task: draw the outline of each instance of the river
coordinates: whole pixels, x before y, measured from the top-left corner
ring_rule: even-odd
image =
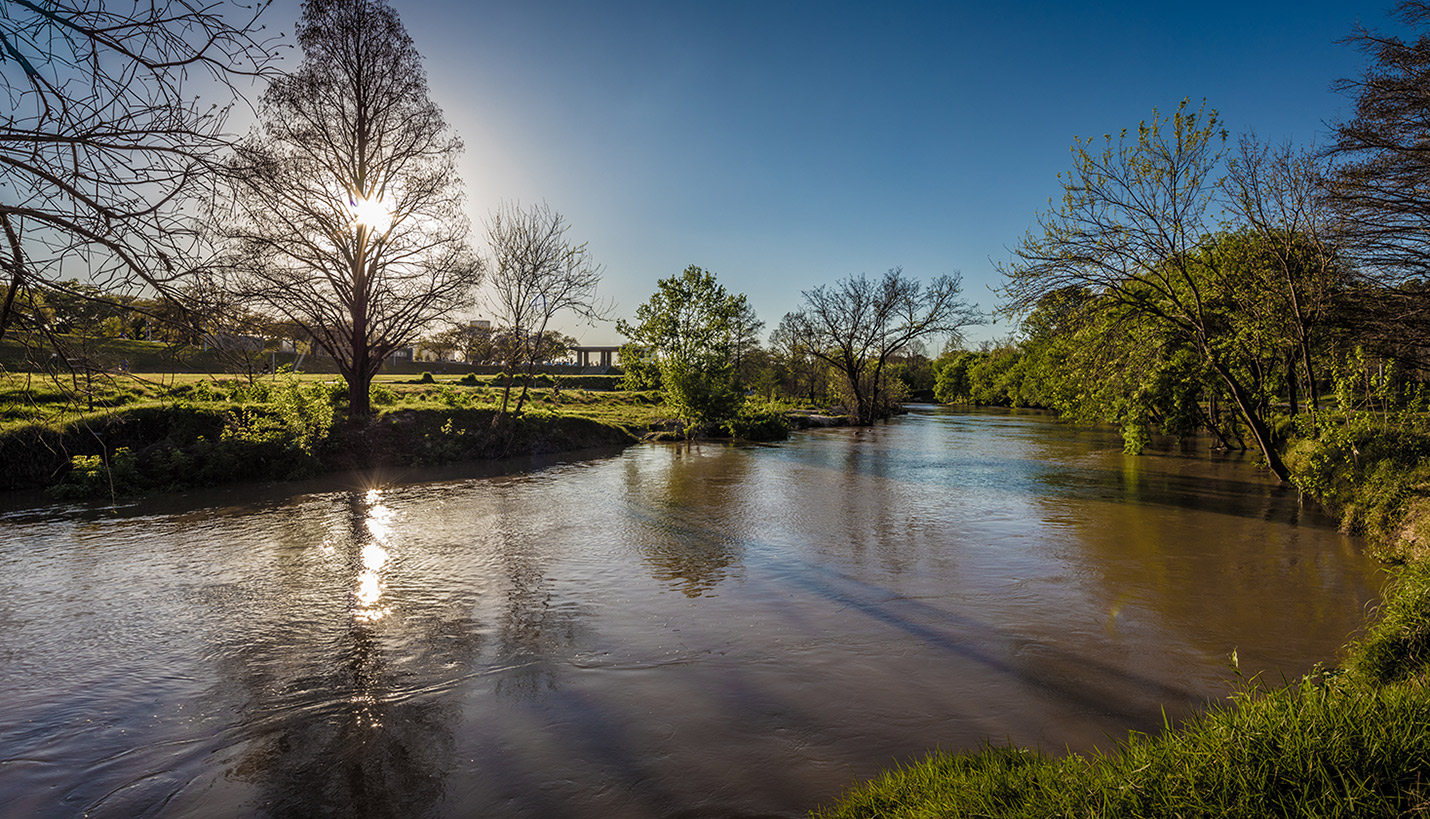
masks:
[[[1011,742],[1056,753],[1097,748],[1228,695],[1239,674],[1277,681],[1329,660],[1362,622],[1382,580],[1378,568],[1322,514],[1239,459],[1176,449],[1125,457],[1116,433],[1061,425],[1036,412],[922,410],[872,429],[816,430],[775,445],[641,445],[605,457],[391,476],[346,476],[303,486],[243,487],[151,499],[115,508],[21,504],[0,515],[0,815],[46,817],[677,817],[798,816],[886,766],[930,751]]]

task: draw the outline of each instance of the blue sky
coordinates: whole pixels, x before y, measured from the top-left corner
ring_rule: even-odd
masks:
[[[987,308],[997,305],[995,268],[1058,191],[1056,174],[1068,167],[1072,138],[1119,131],[1188,97],[1217,109],[1233,134],[1249,129],[1269,141],[1326,142],[1329,126],[1351,106],[1330,84],[1361,71],[1363,55],[1338,41],[1357,24],[1386,27],[1389,3],[1085,3],[607,2],[393,2],[426,61],[433,96],[467,145],[461,164],[474,225],[501,200],[544,201],[565,215],[606,271],[602,292],[625,318],[654,290],[655,282],[693,264],[712,270],[729,290],[747,293],[769,330],[800,303],[801,291],[853,274],[879,275],[897,265],[916,278],[961,271],[968,299]],[[563,328],[588,344],[620,343],[613,323],[589,327],[570,322]],[[297,0],[279,0],[268,25],[291,31]],[[975,340],[1005,335],[1012,329],[1003,322],[970,332]]]

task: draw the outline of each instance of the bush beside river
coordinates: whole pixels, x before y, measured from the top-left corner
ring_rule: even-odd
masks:
[[[1398,564],[1375,618],[1363,636],[1346,647],[1339,665],[1318,668],[1295,682],[1246,679],[1228,701],[1156,736],[1133,734],[1106,753],[1055,757],[1021,749],[990,746],[975,752],[933,754],[849,791],[837,804],[815,811],[815,817],[1197,817],[1394,817],[1423,814],[1430,809],[1430,603],[1430,462],[1430,435],[1347,421],[1288,444],[1286,461],[1299,488],[1340,515],[1345,530],[1365,536],[1372,551]]]

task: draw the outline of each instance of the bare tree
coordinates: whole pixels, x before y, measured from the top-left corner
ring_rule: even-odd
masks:
[[[462,209],[463,194],[453,164],[462,146],[429,96],[421,58],[394,10],[382,0],[307,0],[297,31],[304,58],[294,73],[274,81],[261,97],[261,125],[240,145],[228,173],[231,194],[222,227],[234,250],[231,267],[235,292],[300,327],[333,359],[348,385],[350,418],[370,415],[369,385],[387,355],[416,339],[424,328],[466,304],[483,268],[467,244],[469,225]]]
[[[1263,302],[1275,300],[1277,311],[1285,316],[1305,378],[1308,401],[1313,412],[1320,408],[1313,354],[1338,292],[1343,291],[1349,279],[1349,265],[1344,261],[1337,238],[1340,230],[1324,192],[1322,169],[1314,153],[1294,150],[1289,144],[1272,149],[1248,134],[1240,140],[1238,155],[1228,164],[1228,175],[1223,184],[1231,213],[1239,217],[1258,239],[1259,250],[1273,262],[1264,270],[1271,275],[1257,287]],[[1296,379],[1293,365],[1288,375],[1294,413]]]
[[[201,103],[195,93],[205,88],[231,93],[245,77],[264,73],[270,65],[270,43],[262,40],[256,18],[268,4],[166,0],[140,3],[103,0],[9,0],[0,7],[0,92],[7,103],[0,115],[0,250],[6,286],[0,296],[0,337],[17,324],[38,332],[46,330],[36,316],[45,291],[72,277],[99,284],[99,298],[112,298],[118,291],[144,289],[175,297],[179,285],[203,260],[202,246],[190,218],[193,204],[213,189],[208,176],[227,141],[222,129],[229,108]]]
[[[506,416],[515,373],[521,369],[521,390],[514,411],[521,414],[537,364],[541,360],[551,321],[563,311],[591,321],[604,318],[606,309],[597,299],[596,291],[603,269],[592,261],[586,243],[575,244],[567,235],[569,226],[562,215],[543,203],[524,209],[516,203],[504,203],[492,213],[487,224],[493,261],[489,300],[494,316],[517,343],[511,346],[506,362],[508,372],[501,406],[494,423]]]
[[[920,339],[942,334],[957,335],[965,327],[981,321],[978,310],[961,299],[961,277],[944,275],[933,278],[925,289],[923,283],[903,277],[901,268],[893,268],[879,282],[862,275],[841,280],[834,287],[824,286],[803,293],[804,309],[786,316],[784,322],[809,353],[832,366],[843,378],[851,403],[851,415],[858,424],[868,426],[884,412],[884,369],[891,359]]]
[[[1430,39],[1422,35],[1412,40],[1359,28],[1345,41],[1361,49],[1371,60],[1361,78],[1339,80],[1336,89],[1355,96],[1355,116],[1336,125],[1336,138],[1326,153],[1338,163],[1332,172],[1330,190],[1362,261],[1370,271],[1385,274],[1391,281],[1420,276],[1430,261],[1430,200],[1425,195],[1426,184],[1430,184],[1430,158],[1425,148],[1430,132]],[[1430,25],[1430,1],[1408,0],[1398,5],[1393,15],[1410,28],[1424,29]]]
[[[1356,274],[1365,286],[1348,291],[1336,306],[1359,341],[1427,368],[1426,339],[1430,337],[1430,293],[1425,274],[1430,258],[1430,156],[1430,35],[1430,1],[1406,0],[1397,5],[1391,16],[1410,30],[1412,36],[1398,36],[1359,27],[1344,41],[1360,49],[1370,59],[1361,77],[1342,79],[1336,89],[1355,98],[1354,116],[1335,124],[1335,139],[1325,152],[1333,164],[1327,174],[1329,194],[1346,237],[1345,249],[1356,264]]]

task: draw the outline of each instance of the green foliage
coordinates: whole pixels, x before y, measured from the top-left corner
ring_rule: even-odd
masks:
[[[332,391],[321,384],[303,385],[293,374],[282,374],[278,379],[271,395],[273,410],[280,421],[291,444],[311,455],[315,442],[325,437],[332,425],[333,417]]]
[[[1121,431],[1124,443],[1123,450],[1127,455],[1140,455],[1151,442],[1149,430],[1145,421],[1129,420],[1125,421]]]
[[[630,392],[656,390],[661,388],[659,362],[641,346],[634,344],[626,344],[621,347],[620,351],[623,373],[621,388]]]
[[[423,434],[426,460],[430,463],[444,463],[471,456],[470,443],[467,439],[469,431],[464,427],[457,427],[451,417],[447,417],[442,425],[435,433],[429,432]]]
[[[977,362],[979,357],[977,353],[962,350],[940,357],[934,364],[935,375],[934,396],[939,403],[950,404],[972,401],[973,388],[970,372],[971,366]]]
[[[777,402],[746,400],[735,415],[725,421],[722,425],[724,429],[731,437],[753,441],[773,441],[786,439],[789,435],[789,425],[787,415],[787,407]]]
[[[140,489],[135,456],[128,447],[120,447],[107,457],[103,455],[75,455],[70,460],[70,470],[61,482],[50,491],[53,496],[59,498],[79,498],[127,495]]]
[[[714,428],[737,413],[745,398],[732,381],[733,369],[702,367],[699,363],[671,359],[661,364],[662,394],[666,404],[695,430]]]
[[[1289,444],[1285,456],[1292,483],[1340,514],[1344,530],[1366,536],[1375,548],[1384,551],[1398,549],[1404,518],[1414,500],[1430,496],[1430,434],[1387,421],[1384,417],[1363,410],[1344,413],[1323,412],[1315,425],[1305,415],[1299,430],[1306,436]]]
[[[658,371],[666,402],[693,428],[710,428],[733,416],[742,404],[743,396],[734,356],[742,340],[742,328],[752,320],[746,296],[729,294],[708,271],[692,265],[679,276],[659,280],[656,293],[636,310],[634,325],[621,321],[617,328],[631,340],[631,345],[648,351]],[[649,386],[649,373],[638,354],[624,359],[629,387]]]
[[[435,379],[431,372],[425,370],[418,379],[418,383],[429,384],[435,383]]]
[[[398,399],[396,392],[390,387],[382,383],[374,382],[369,385],[369,394],[371,403],[376,406],[389,406],[396,403]]]

